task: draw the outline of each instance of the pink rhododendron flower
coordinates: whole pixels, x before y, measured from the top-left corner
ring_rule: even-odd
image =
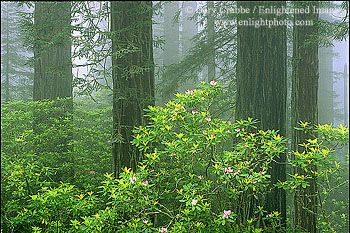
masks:
[[[194,94],[193,93],[193,91],[192,90],[188,90],[184,92],[188,95]]]
[[[230,133],[230,130],[225,131],[228,133]]]
[[[201,174],[200,176],[197,177],[201,180],[204,178]]]
[[[236,132],[240,132],[240,128],[236,128],[235,130]]]
[[[195,150],[192,151],[193,154],[198,152]]]
[[[263,175],[266,173],[263,169],[262,171],[259,172]]]
[[[167,232],[167,228],[161,227],[163,228],[159,229],[159,232]]]
[[[136,177],[129,177],[130,183],[134,183],[136,181]]]
[[[24,141],[23,143],[24,145],[27,144],[27,141]]]
[[[146,180],[147,181],[143,181],[142,184],[146,186],[148,185],[148,181]]]
[[[266,217],[272,217],[272,214],[267,214]]]
[[[228,173],[233,172],[233,170],[230,166],[229,168],[225,168],[224,171],[225,172],[228,174]]]
[[[196,205],[198,201],[194,199],[193,199],[191,203],[192,206],[195,206]]]
[[[148,220],[147,219],[143,219],[143,223],[147,224],[148,222]]]
[[[240,170],[238,170],[233,174],[236,175],[240,173]]]
[[[210,85],[215,86],[217,85],[217,82],[213,80],[210,82]]]
[[[193,109],[192,114],[195,114],[199,112],[195,110],[194,110]]]
[[[90,171],[90,174],[94,174],[96,172],[94,171]]]
[[[211,118],[205,118],[206,121],[210,122],[211,120]]]
[[[245,147],[249,148],[249,145],[247,144],[245,144]]]
[[[176,153],[172,153],[171,156],[176,156]]]
[[[231,214],[231,210],[227,210],[226,212],[225,209],[223,215],[222,219],[227,219],[230,214]]]
[[[151,173],[155,171],[153,169],[148,172]]]

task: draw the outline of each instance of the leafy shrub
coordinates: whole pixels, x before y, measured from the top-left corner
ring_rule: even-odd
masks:
[[[61,181],[73,183],[78,187],[88,190],[97,189],[97,184],[104,179],[104,174],[110,170],[110,157],[111,145],[109,141],[111,133],[111,127],[110,120],[111,108],[95,110],[86,108],[83,104],[79,104],[74,111],[74,122],[72,115],[66,112],[70,99],[60,99],[53,101],[31,102],[27,103],[21,102],[10,103],[2,106],[1,119],[1,183],[1,197],[2,228],[7,229],[8,219],[14,217],[21,208],[26,205],[31,195],[35,195],[41,187],[58,187]]]
[[[58,184],[58,180],[51,180],[52,171],[63,169],[56,164],[44,163],[54,151],[46,151],[39,154],[31,140],[35,137],[23,118],[21,129],[7,132],[4,142],[6,153],[1,157],[6,159],[2,179],[6,184],[4,188],[7,202],[2,203],[2,210],[5,214],[9,231],[19,232],[170,232],[281,232],[279,212],[267,213],[263,205],[266,194],[271,191],[269,170],[271,162],[286,150],[285,144],[286,140],[273,130],[262,131],[255,127],[256,120],[250,119],[238,121],[234,123],[216,118],[212,112],[223,90],[219,84],[213,81],[209,84],[203,83],[198,90],[189,90],[182,94],[177,94],[175,99],[167,103],[165,108],[149,106],[147,113],[149,124],[145,127],[135,127],[133,144],[144,153],[144,159],[135,172],[125,167],[117,180],[111,174],[101,175],[107,168],[110,145],[109,139],[110,125],[110,109],[96,109],[89,111],[82,107],[74,112],[73,136],[69,142],[68,151],[55,154],[57,156],[65,153],[73,158],[73,163],[66,167],[75,171],[72,181],[76,186],[63,183]],[[290,159],[290,165],[302,169],[311,176],[310,164],[318,166],[317,179],[324,188],[318,192],[321,210],[329,201],[329,194],[348,183],[343,180],[345,170],[331,155],[330,143],[339,142],[346,143],[348,139],[348,128],[333,128],[326,125],[315,128],[320,139],[310,139],[304,144],[305,153],[294,153],[294,157]],[[343,222],[332,218],[332,213],[320,212],[319,221],[320,231],[340,229],[346,224],[347,216],[344,208],[333,210],[344,215]],[[276,186],[293,191],[307,188],[309,180],[307,176],[300,177],[292,172],[289,180]],[[303,123],[301,130],[314,130],[309,124]],[[43,131],[46,138],[60,136]],[[11,121],[9,115],[4,122],[9,126]],[[52,130],[50,125],[45,131]],[[40,145],[39,135],[36,142]],[[28,186],[35,188],[29,191]]]
[[[321,232],[347,232],[349,224],[348,217],[348,210],[349,206],[348,197],[343,198],[339,195],[342,188],[344,193],[348,192],[348,167],[349,163],[348,159],[349,155],[345,155],[344,160],[340,161],[334,154],[335,150],[340,151],[340,147],[348,146],[349,136],[348,128],[341,125],[335,128],[330,125],[319,125],[313,126],[306,122],[300,122],[300,127],[296,128],[312,135],[313,139],[308,139],[304,144],[300,145],[304,150],[301,152],[292,152],[292,156],[289,160],[295,172],[289,175],[290,179],[285,182],[281,182],[276,186],[288,190],[294,195],[300,195],[300,189],[304,189],[310,186],[310,181],[316,181],[317,189],[314,195],[317,197],[317,207],[318,211],[317,216],[318,222],[317,226]],[[298,170],[304,173],[305,174],[298,174]],[[330,198],[333,196],[339,200]]]

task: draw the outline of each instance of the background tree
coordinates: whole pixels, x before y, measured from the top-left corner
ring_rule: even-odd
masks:
[[[236,19],[236,15],[225,12],[224,10],[236,8],[236,2],[229,1],[215,2],[214,9],[210,17],[207,10],[208,6],[213,2],[205,1],[207,2],[197,2],[197,4],[189,2],[184,3],[182,9],[182,18],[188,20],[188,25],[191,24],[193,29],[197,28],[197,33],[192,33],[192,39],[181,37],[181,40],[191,40],[190,46],[186,53],[181,53],[184,55],[179,63],[171,65],[162,75],[169,81],[165,83],[162,79],[157,85],[157,89],[165,93],[170,93],[169,96],[177,90],[184,90],[195,87],[195,84],[187,85],[191,79],[193,83],[199,83],[200,79],[204,81],[208,80],[207,68],[209,63],[213,64],[215,59],[215,69],[216,73],[215,78],[220,81],[223,86],[229,87],[227,92],[224,97],[224,101],[219,102],[217,114],[225,112],[229,112],[226,117],[232,119],[234,109],[235,75],[235,69],[232,69],[236,61],[236,24],[228,23]],[[211,17],[215,31],[215,37],[210,37],[215,40],[211,43],[208,43],[208,31],[213,32],[212,24],[208,24],[208,18]],[[182,31],[186,30],[185,21],[182,27]],[[189,13],[192,9],[196,9],[193,15]],[[211,27],[210,31],[207,26]],[[213,55],[216,55],[214,60]]]
[[[214,1],[208,1],[207,4],[208,17],[207,22],[207,33],[208,43],[210,47],[210,54],[208,60],[208,82],[212,81],[210,80],[215,80],[216,69],[215,60],[215,42],[214,44],[215,38],[215,19],[213,15],[214,15],[215,10],[214,5]]]
[[[348,125],[349,123],[348,104],[349,102],[348,99],[349,99],[348,94],[348,79],[347,66],[345,63],[344,68],[343,76],[344,84],[344,125]]]
[[[131,168],[135,170],[139,161],[141,160],[141,153],[134,147],[130,143],[132,139],[132,129],[136,126],[141,126],[145,125],[147,121],[143,110],[149,105],[154,105],[154,71],[152,29],[152,1],[144,2],[140,1],[132,2],[115,2],[111,1],[111,8],[112,57],[113,97],[113,170],[117,178],[122,168],[127,167]]]
[[[193,17],[195,10],[197,7],[197,1],[183,1],[182,4],[180,18],[181,25],[180,30],[180,34],[181,42],[180,40],[181,48],[181,60],[185,58],[193,47],[194,43],[193,42],[193,38],[198,32],[198,27]],[[189,89],[193,89],[197,87],[199,83],[198,76],[198,72],[190,72],[191,74],[186,80],[177,87],[174,91],[182,92]],[[171,79],[171,76],[164,76]],[[176,64],[179,64],[180,60],[179,62]]]
[[[21,37],[22,32],[20,31],[19,10],[25,10],[15,2],[2,2],[1,5],[1,81],[2,85],[1,100],[6,103],[10,101],[14,101],[18,100],[29,101],[32,99],[33,77],[32,69],[29,65],[28,61],[32,54],[24,46],[24,42]]]
[[[318,122],[321,124],[329,124],[333,122],[334,115],[334,111],[333,96],[334,95],[333,90],[333,50],[331,46],[325,47],[319,47],[319,78],[318,101],[319,105],[318,110]],[[325,14],[319,16],[321,18],[329,21],[332,19],[331,15]]]
[[[318,103],[317,101],[319,72],[318,71],[318,43],[312,43],[313,38],[317,37],[318,32],[316,22],[318,15],[311,10],[309,14],[294,14],[294,22],[298,20],[304,22],[307,20],[313,20],[313,26],[296,26],[294,23],[293,33],[293,54],[292,97],[292,127],[297,127],[297,123],[301,121],[313,124],[317,124],[318,120]],[[295,225],[305,231],[310,232],[316,232],[317,212],[317,196],[316,198],[317,187],[316,182],[313,177],[309,182],[310,186],[303,190],[296,192],[294,203],[295,211]],[[301,131],[292,130],[292,150],[301,152],[302,148],[300,144],[305,143],[307,138],[311,138],[311,134]],[[308,7],[312,8],[320,6],[316,0],[315,2],[294,2],[294,7],[306,9]],[[295,172],[301,175],[306,174],[302,169]],[[308,169],[316,170],[315,166]]]
[[[261,26],[257,28],[253,26],[242,25],[237,27],[237,84],[236,107],[235,118],[239,120],[251,117],[260,121],[259,128],[266,130],[271,129],[278,130],[282,136],[286,136],[286,77],[287,73],[286,64],[286,27],[275,25],[271,27],[265,26]],[[281,213],[282,223],[285,224],[286,218],[286,198],[284,190],[274,188],[272,184],[285,180],[285,154],[281,154],[277,162],[271,164],[271,185],[272,192],[267,193],[264,208],[267,212],[277,211]],[[259,6],[267,8],[272,7],[280,8],[285,5],[285,2],[240,2],[236,6],[250,9],[251,14],[239,14],[239,20],[248,20],[271,19],[278,16],[254,13],[254,7]],[[283,19],[284,15],[281,15],[278,19]]]
[[[170,2],[165,2],[164,6],[164,10],[163,19],[164,19],[163,26],[163,34],[165,42],[163,46],[162,59],[163,63],[162,63],[164,71],[168,69],[166,68],[171,65],[176,64],[180,61],[180,44],[179,17],[179,1],[172,1]],[[172,97],[169,93],[163,93],[161,98],[163,98],[161,102],[165,102]],[[166,83],[172,82],[170,81],[167,76],[162,75],[161,80]],[[159,92],[163,92],[160,88]]]

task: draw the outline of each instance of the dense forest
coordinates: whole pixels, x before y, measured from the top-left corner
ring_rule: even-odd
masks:
[[[28,232],[145,232],[279,232],[349,232],[349,139],[348,122],[349,6],[347,1],[76,1],[23,2],[1,1],[1,233]]]

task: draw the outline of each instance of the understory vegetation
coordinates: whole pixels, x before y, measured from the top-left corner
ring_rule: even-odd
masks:
[[[288,214],[293,212],[291,201],[305,201],[303,190],[308,190],[310,180],[316,180],[318,231],[323,232],[345,232],[348,228],[348,203],[346,195],[348,188],[348,156],[340,161],[334,156],[344,153],[343,146],[347,145],[349,139],[348,128],[341,126],[335,128],[331,125],[312,125],[302,121],[295,130],[311,132],[315,135],[303,144],[303,152],[291,152],[287,150],[287,139],[274,130],[261,130],[256,126],[257,120],[249,118],[230,122],[222,119],[215,113],[225,91],[217,81],[201,84],[197,89],[179,93],[163,107],[148,106],[147,112],[148,126],[135,128],[132,143],[143,155],[143,161],[139,163],[138,169],[123,168],[123,172],[117,178],[112,174],[111,161],[112,155],[111,126],[112,111],[111,107],[92,108],[85,102],[74,101],[74,114],[69,114],[65,111],[70,99],[35,102],[12,102],[3,106],[1,112],[1,232],[287,232],[303,232],[292,228],[292,215],[288,216],[287,226],[281,224],[279,212],[267,212],[264,208],[266,194],[277,188],[286,190],[289,194]],[[270,179],[270,165],[283,153],[287,154],[288,175],[286,181],[272,185]]]

